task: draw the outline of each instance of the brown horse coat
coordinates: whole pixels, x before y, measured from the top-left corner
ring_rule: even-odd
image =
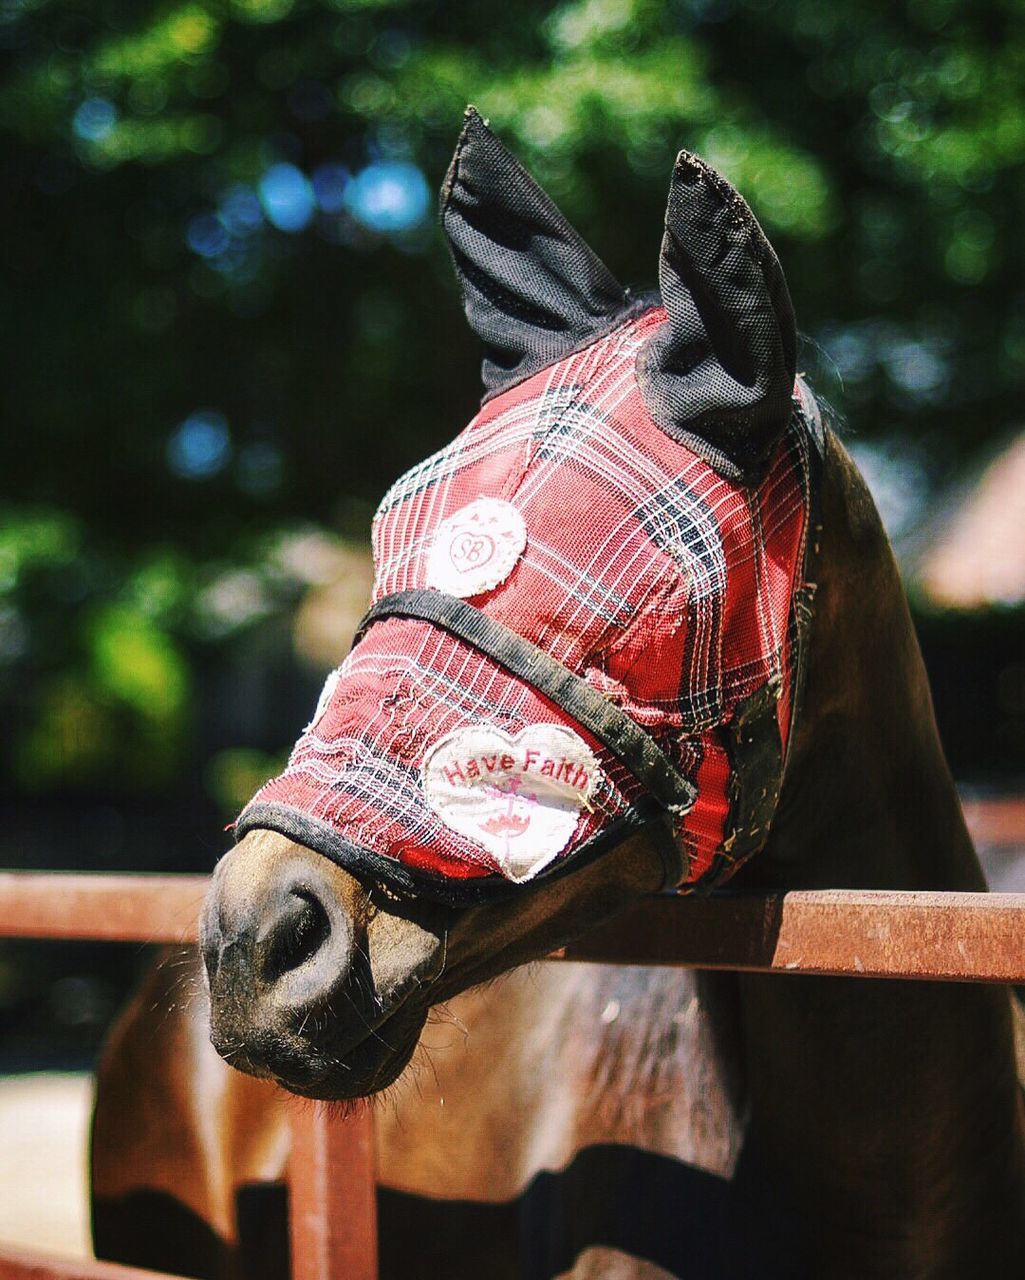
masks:
[[[1022,1119],[1008,995],[1000,988],[816,978],[699,975],[688,972],[552,964],[523,968],[488,986],[453,996],[427,1028],[412,1067],[378,1104],[382,1276],[722,1277],[937,1280],[1018,1277],[1025,1262]],[[979,889],[983,884],[936,734],[925,676],[896,570],[870,499],[839,444],[829,435],[823,482],[823,546],[805,702],[770,843],[746,871],[744,888],[865,887]],[[281,1213],[250,1189],[283,1169],[288,1099],[269,1084],[231,1072],[209,1049],[198,964],[165,963],[122,1020],[100,1072],[93,1154],[96,1238],[100,1254],[213,1275],[282,1275]],[[257,877],[294,852],[268,833],[235,861]],[[493,916],[494,933],[462,937],[463,955],[498,947],[505,963],[518,957]],[[601,872],[614,881],[643,851],[627,851]]]

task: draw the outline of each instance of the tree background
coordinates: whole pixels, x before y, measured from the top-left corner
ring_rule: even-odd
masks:
[[[463,321],[433,211],[465,103],[474,102],[527,163],[622,281],[653,284],[669,173],[679,146],[699,151],[744,191],[786,267],[804,338],[800,365],[839,412],[899,546],[912,546],[935,501],[1016,427],[1025,354],[1025,7],[1016,0],[573,0],[559,5],[489,0],[0,0],[0,350],[4,355],[0,528],[0,861],[9,866],[208,868],[224,844],[223,826],[289,745],[335,655],[294,642],[298,602],[355,563],[376,500],[396,475],[453,436],[477,405],[479,352]],[[1025,763],[1025,676],[1017,611],[968,620],[918,611],[953,765],[962,775],[1020,777]],[[91,1042],[124,979],[123,954],[5,947],[0,953],[0,1026],[17,1039],[57,1027],[61,1050]]]

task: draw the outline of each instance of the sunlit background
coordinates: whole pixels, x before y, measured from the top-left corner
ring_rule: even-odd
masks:
[[[391,479],[460,429],[477,404],[479,352],[465,327],[434,217],[435,197],[467,101],[474,101],[525,159],[622,280],[653,284],[669,173],[678,147],[697,149],[743,189],[784,259],[804,338],[800,364],[842,418],[844,435],[872,486],[907,576],[954,770],[973,789],[1018,787],[1025,774],[1025,440],[1019,390],[1025,365],[1025,6],[1009,0],[917,0],[894,6],[847,0],[582,0],[559,5],[469,0],[91,0],[0,0],[2,466],[0,470],[0,864],[13,867],[208,869],[229,839],[223,829],[258,783],[277,767],[346,644],[369,587],[366,545],[373,506]],[[0,1066],[87,1059],[141,957],[139,953],[5,944],[0,949]]]

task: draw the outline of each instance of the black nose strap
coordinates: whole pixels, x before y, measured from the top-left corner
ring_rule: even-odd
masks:
[[[512,630],[465,601],[435,590],[420,589],[391,594],[381,599],[366,613],[357,630],[354,645],[374,622],[391,617],[413,619],[429,623],[473,647],[556,704],[618,759],[673,818],[682,817],[694,804],[698,791],[673,765],[655,741],[627,715],[571,670]]]

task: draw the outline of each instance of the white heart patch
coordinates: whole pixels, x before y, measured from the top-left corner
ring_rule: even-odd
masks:
[[[531,879],[560,853],[575,832],[581,810],[587,805],[600,777],[600,764],[584,740],[569,728],[548,724],[529,725],[513,738],[494,726],[466,726],[446,736],[429,750],[422,767],[423,790],[430,805],[447,825],[484,848],[492,856],[503,876],[517,883]]]
[[[482,497],[462,508],[440,524],[434,538],[427,568],[427,585],[461,598],[467,598],[494,588],[508,577],[526,547],[526,528],[522,515],[512,504],[498,499]]]

